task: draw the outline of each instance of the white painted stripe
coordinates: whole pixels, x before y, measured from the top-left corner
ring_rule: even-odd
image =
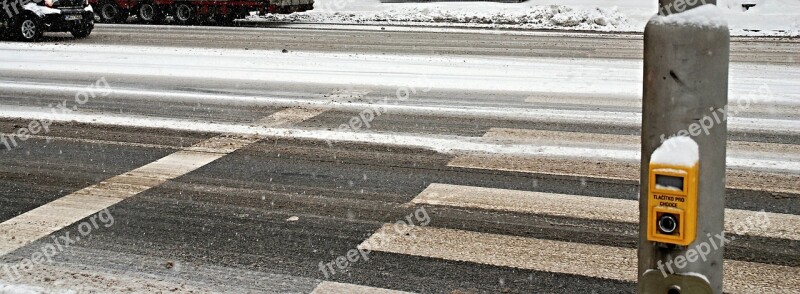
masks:
[[[497,154],[493,155],[469,154],[457,156],[449,162],[447,166],[475,169],[498,170],[574,177],[590,179],[639,182],[640,172],[639,162],[602,160],[582,158],[554,158]],[[800,184],[797,179],[798,175],[791,173],[735,167],[729,166],[726,175],[726,186],[730,188],[792,194],[800,194]]]
[[[539,156],[525,156],[476,154],[458,155],[447,166],[483,169],[500,170],[571,176],[600,179],[638,181],[640,174],[638,161],[615,161],[598,159],[564,158],[547,158]],[[759,163],[748,161],[749,157],[766,157],[771,161],[800,162],[800,145],[736,141],[728,141],[728,166],[726,186],[732,188],[799,194],[800,188],[796,179],[797,175],[789,173],[774,173],[765,167],[748,170],[736,166],[735,164],[744,165],[752,167],[767,163]],[[640,137],[630,135],[604,134],[539,130],[492,128],[482,137],[494,140],[498,143],[511,144],[556,144],[573,147],[598,148],[619,148],[627,150],[638,150],[640,145]]]
[[[114,177],[56,200],[11,219],[0,224],[0,256],[7,254],[27,244],[61,229],[130,197],[150,189],[178,176],[185,174],[224,156],[224,153],[204,153],[189,151],[180,151],[154,162],[119,176]]]
[[[482,137],[496,139],[508,143],[516,143],[539,144],[543,143],[556,144],[567,146],[604,146],[631,149],[640,149],[641,143],[641,137],[637,135],[604,134],[560,131],[522,129],[492,128]],[[800,161],[800,145],[741,141],[727,141],[728,155],[746,156],[752,154],[762,155],[768,154],[774,158],[786,159],[790,158]]]
[[[630,200],[559,194],[466,186],[433,183],[412,200],[412,204],[425,204],[441,206],[458,207],[520,213],[570,217],[574,218],[633,223],[638,223],[638,202]]]
[[[236,124],[225,124],[139,116],[83,114],[75,113],[53,115],[42,109],[11,107],[0,108],[0,117],[36,119],[44,117],[51,118],[56,121],[75,121],[83,123],[138,127],[161,128],[180,130],[227,133],[285,138],[300,138],[326,141],[361,142],[400,146],[423,148],[445,153],[469,153],[473,152],[495,154],[504,154],[540,157],[564,157],[589,158],[637,162],[639,158],[639,150],[627,150],[592,148],[585,148],[545,145],[519,144],[499,144],[493,139],[456,136],[401,134],[387,134],[339,131],[274,128]],[[800,173],[800,162],[746,158],[729,157],[728,166],[738,168],[772,170]]]
[[[394,229],[394,224],[386,224],[368,239],[359,245],[360,249],[469,262],[499,266],[578,275],[628,281],[635,280],[637,260],[632,249],[607,246],[593,245],[492,234],[480,233],[431,227],[414,227],[406,232],[400,233]]]
[[[573,105],[584,109],[593,106],[624,108],[642,109],[641,95],[631,95],[627,96],[621,95],[614,95],[582,94],[578,95],[574,94],[550,93],[540,93],[526,98],[525,102],[533,104],[544,105]],[[800,112],[800,107],[796,102],[782,101],[775,104],[753,104],[746,108],[741,110],[739,115],[749,113],[762,113],[777,114],[794,115]]]
[[[525,99],[525,102],[535,104],[558,105],[576,105],[584,107],[587,106],[610,106],[619,107],[640,108],[642,107],[640,95],[628,95],[592,94],[537,93],[537,94],[530,96]]]
[[[5,255],[38,239],[46,236],[89,216],[131,197],[202,167],[224,156],[258,141],[258,137],[246,138],[228,135],[220,135],[194,145],[186,150],[177,152],[124,174],[116,176],[53,201],[0,224],[0,256]],[[304,111],[297,109],[287,109],[273,114],[270,118],[263,122],[267,125],[283,125],[304,120],[319,115],[320,111]]]
[[[406,292],[372,287],[349,284],[334,282],[324,281],[317,286],[310,294],[338,294],[342,293],[355,294],[409,294],[412,292]]]
[[[512,212],[519,213],[569,217],[573,218],[632,223],[639,223],[639,201],[630,200],[524,191],[443,184],[434,183],[430,185],[414,199],[410,203]],[[725,209],[725,228],[728,233],[735,233],[754,236],[795,240],[800,240],[800,216],[787,214],[730,209]],[[746,232],[736,232],[735,227],[748,219],[755,221],[768,220],[768,225],[758,228],[753,228]]]
[[[637,257],[635,249],[547,240],[428,227],[415,226],[401,233],[394,229],[394,224],[386,224],[358,247],[375,251],[426,257],[532,270],[635,282],[637,274]],[[789,293],[800,288],[800,279],[797,279],[797,268],[765,264],[726,260],[724,286],[725,292],[736,293]]]

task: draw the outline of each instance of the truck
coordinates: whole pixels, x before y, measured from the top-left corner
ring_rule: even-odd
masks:
[[[75,38],[84,38],[90,35],[94,27],[94,13],[87,0],[2,0],[2,10],[0,14],[0,36],[4,39],[11,38],[23,41],[33,42],[41,38],[44,32],[70,32]]]
[[[131,15],[135,15],[139,23],[155,24],[163,23],[168,16],[172,16],[173,21],[179,24],[187,25],[212,20],[218,23],[231,24],[234,20],[243,18],[256,11],[262,14],[269,13],[285,13],[300,12],[313,9],[314,0],[89,0],[97,14],[100,22],[109,23],[121,23],[126,21]]]

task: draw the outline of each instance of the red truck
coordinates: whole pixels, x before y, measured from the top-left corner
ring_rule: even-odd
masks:
[[[228,24],[234,20],[246,17],[253,11],[257,11],[261,13],[285,13],[300,12],[313,9],[314,0],[88,0],[99,17],[101,22],[112,23],[120,23],[126,21],[131,14],[137,16],[138,21],[142,23],[162,23],[168,15],[172,16],[174,21],[180,24],[191,24],[211,19],[219,23]]]

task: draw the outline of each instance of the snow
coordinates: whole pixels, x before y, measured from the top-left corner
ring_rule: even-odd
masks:
[[[743,2],[751,2],[740,0],[717,0],[717,5],[722,8],[728,21],[732,35],[771,36],[800,36],[800,0],[758,0],[756,6],[745,11],[740,4]]]
[[[428,55],[398,55],[303,52],[281,53],[277,51],[230,49],[217,49],[74,44],[67,46],[48,44],[0,43],[0,70],[20,70],[61,71],[65,74],[86,72],[179,78],[207,78],[211,72],[215,78],[280,82],[295,82],[299,80],[323,84],[388,86],[386,87],[418,86],[421,79],[428,79],[438,89],[451,89],[556,93],[592,94],[641,100],[642,60],[619,59],[514,57],[502,58],[473,56],[455,57]],[[753,90],[766,85],[774,95],[771,101],[797,105],[800,101],[800,88],[796,85],[800,77],[800,67],[768,64],[731,63],[730,101],[735,104],[735,97],[751,94]],[[76,57],[92,55],[92,63]]]
[[[680,189],[675,187],[669,186],[664,186],[656,183],[655,188],[659,190],[674,191],[683,191]]]
[[[324,0],[316,2],[314,10],[286,15],[267,15],[253,20],[296,23],[300,22],[307,23],[382,23],[404,25],[422,25],[484,27],[537,29],[545,28],[550,29],[566,28],[574,30],[588,30],[613,31],[626,26],[626,17],[614,7],[573,7],[562,5],[534,5],[527,3],[458,2],[434,3],[381,3],[376,0]]]
[[[317,0],[314,10],[286,15],[269,15],[261,17],[252,17],[250,21],[263,21],[289,23],[369,24],[429,26],[448,26],[517,29],[549,29],[627,32],[643,32],[645,25],[656,13],[658,9],[656,0],[560,0],[532,0],[521,3],[464,2],[404,3],[382,3],[378,0]],[[800,0],[759,0],[758,5],[746,11],[741,6],[742,0],[718,0],[718,5],[728,22],[732,35],[757,35],[796,36],[800,35]]]
[[[650,21],[656,24],[682,26],[709,27],[714,28],[727,27],[727,22],[720,8],[714,5],[708,4],[682,12],[663,16],[658,15],[653,17]]]
[[[22,7],[27,10],[32,12],[41,17],[44,17],[45,15],[56,14],[61,14],[61,10],[39,5],[35,3],[29,3]]]
[[[74,291],[64,290],[45,289],[40,287],[31,286],[22,284],[5,284],[2,282],[0,282],[0,293],[5,294],[37,294],[41,293],[64,294],[68,294],[75,293]]]
[[[677,136],[665,140],[652,154],[650,160],[650,164],[659,164],[688,167],[693,167],[699,159],[699,147],[695,141],[689,137],[683,136]]]
[[[591,30],[610,31],[625,25],[625,16],[613,8],[578,9],[561,5],[526,7],[515,9],[504,7],[493,10],[474,9],[476,4],[470,3],[470,6],[456,5],[462,3],[433,4],[429,3],[417,4],[423,7],[401,7],[377,11],[351,12],[330,12],[313,10],[307,13],[298,13],[286,15],[267,15],[259,20],[266,21],[278,22],[351,23],[427,24],[451,25],[455,24],[464,26],[483,27],[489,26],[505,28],[518,28],[533,29],[548,28],[552,29],[561,28],[568,28],[576,30]],[[388,6],[407,5],[409,4],[384,4]]]
[[[568,146],[523,144],[502,144],[490,138],[443,135],[431,135],[396,133],[380,133],[302,129],[271,128],[241,124],[218,123],[209,121],[186,120],[145,116],[77,113],[53,114],[46,108],[16,107],[11,106],[0,109],[0,118],[39,119],[46,117],[56,121],[111,125],[127,127],[158,128],[175,130],[254,135],[275,138],[305,139],[336,142],[364,142],[385,145],[427,149],[442,153],[455,155],[476,153],[487,154],[582,158],[639,162],[640,154],[638,148],[630,149],[588,148]],[[800,174],[800,162],[781,159],[765,159],[757,157],[743,157],[728,155],[727,167],[785,172]],[[678,160],[670,159],[663,161],[676,162]]]
[[[57,72],[64,75],[92,73],[116,75],[195,79],[207,79],[210,73],[217,79],[242,80],[275,83],[304,81],[308,83],[388,87],[424,87],[435,85],[433,91],[445,89],[587,94],[592,96],[641,101],[642,60],[580,58],[576,59],[520,57],[451,57],[428,55],[393,55],[296,52],[287,53],[261,50],[215,49],[74,44],[67,46],[48,44],[2,43],[0,47],[0,70],[21,70]],[[730,95],[732,107],[736,105],[736,97],[753,94],[753,90],[766,85],[773,94],[770,101],[753,103],[752,108],[776,109],[800,105],[800,67],[794,66],[747,63],[731,63]],[[628,112],[565,110],[509,108],[507,104],[494,107],[459,109],[457,105],[432,105],[423,101],[415,105],[408,101],[385,106],[391,111],[416,111],[420,113],[437,113],[458,116],[498,116],[528,119],[559,119],[577,122],[590,121],[636,125],[641,121],[640,113]],[[244,97],[232,95],[135,90],[129,94],[148,96],[152,99],[208,99],[225,100],[234,103],[272,103],[287,107],[299,105],[317,106],[336,105],[328,101],[295,100],[291,101],[268,97]],[[757,118],[733,116],[728,125],[738,131],[768,129],[777,132],[800,132],[800,122],[783,117]],[[12,82],[0,82],[4,89],[44,89],[52,86]],[[89,54],[94,62],[87,63],[83,57]],[[65,97],[74,96],[74,92],[64,92]],[[119,93],[127,93],[122,89],[115,89]]]

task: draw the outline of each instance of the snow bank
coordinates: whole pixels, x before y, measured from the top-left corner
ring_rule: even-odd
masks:
[[[559,28],[564,29],[614,31],[623,29],[626,25],[626,17],[614,8],[579,9],[560,5],[525,7],[521,9],[505,9],[499,10],[485,9],[450,9],[436,5],[419,6],[421,4],[393,4],[397,5],[411,5],[407,7],[371,12],[327,12],[323,11],[317,12],[297,13],[286,15],[268,15],[255,19],[260,21],[277,22],[304,23],[358,23],[418,24],[436,24],[463,25],[506,28],[551,29]]]
[[[650,160],[650,164],[662,164],[679,166],[692,167],[699,159],[699,147],[695,141],[689,137],[683,136],[677,136],[668,139],[663,142],[661,146],[656,149],[653,153]]]
[[[758,0],[756,6],[746,10],[741,6],[742,2],[752,3],[752,0],[718,0],[717,5],[722,8],[728,21],[731,32],[734,35],[777,36],[800,36],[800,0]]]
[[[488,28],[585,30],[609,32],[643,32],[645,25],[658,11],[657,0],[532,0],[522,3],[465,2],[405,3],[382,3],[378,0],[317,0],[313,10],[289,15],[250,16],[249,21],[292,23],[361,24],[390,24],[395,25],[477,27]],[[746,11],[741,5],[744,0],[717,0],[722,13],[728,21],[732,35],[757,35],[800,36],[800,0],[757,0],[758,5]]]
[[[71,294],[75,293],[74,291],[62,290],[49,290],[39,287],[32,286],[20,284],[5,284],[2,282],[0,282],[0,293],[5,294],[35,294],[46,293]]]
[[[727,27],[727,22],[720,8],[714,5],[708,4],[679,13],[676,13],[665,16],[656,15],[651,20],[651,22],[664,25],[686,26],[703,27],[710,27],[714,28],[723,27]]]

